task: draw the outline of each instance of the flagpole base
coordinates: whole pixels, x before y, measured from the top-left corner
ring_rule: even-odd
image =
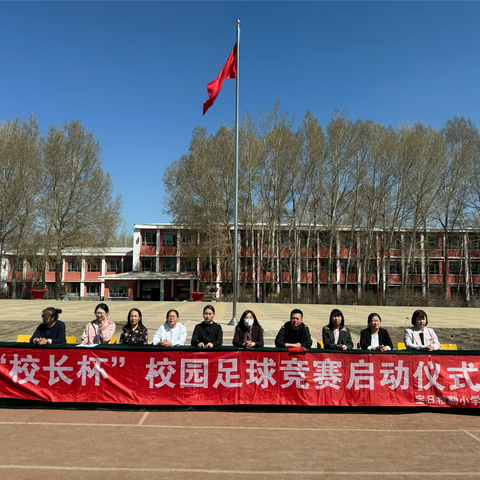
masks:
[[[228,324],[229,325],[234,326],[238,325],[238,320],[236,318],[232,318]]]

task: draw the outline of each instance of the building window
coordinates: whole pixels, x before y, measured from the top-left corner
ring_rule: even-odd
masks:
[[[120,270],[120,261],[117,259],[110,259],[106,261],[107,265],[107,272],[116,272]]]
[[[327,259],[321,259],[321,273],[328,273],[329,260]],[[334,261],[332,264],[332,270],[334,267]]]
[[[248,257],[243,260],[243,267],[242,271],[246,273],[253,272],[253,259],[250,257]]]
[[[48,271],[50,272],[54,272],[56,271],[56,267],[57,263],[54,261],[49,261],[48,264]]]
[[[161,269],[162,271],[166,271],[175,272],[176,270],[176,257],[162,257],[162,262]]]
[[[461,261],[450,261],[449,264],[449,269],[450,275],[460,275],[461,273]]]
[[[391,248],[396,250],[400,250],[401,248],[401,238],[400,236],[396,236],[392,241]]]
[[[176,233],[170,232],[163,232],[162,237],[162,243],[163,247],[167,247],[176,246],[176,241],[177,237]]]
[[[67,260],[67,272],[81,272],[81,260],[72,258]]]
[[[133,261],[132,257],[126,257],[124,260],[124,272],[131,272],[133,269]]]
[[[422,266],[421,262],[417,262],[419,261],[415,262],[414,261],[413,270],[413,274],[416,275],[421,275],[422,273]]]
[[[86,261],[87,267],[87,272],[100,272],[101,270],[101,265],[100,260],[96,259],[89,259]]]
[[[368,262],[367,269],[368,267],[368,273],[371,274],[376,274],[377,272],[377,260],[373,259],[370,259]]]
[[[310,273],[313,272],[313,259],[311,258],[302,258],[301,260],[301,264],[302,272],[306,272]]]
[[[293,246],[294,244],[294,237],[293,233],[283,232],[282,233],[282,247],[286,247]]]
[[[141,232],[142,238],[142,246],[156,246],[156,232],[148,231],[143,231]]]
[[[447,249],[451,250],[455,250],[460,249],[460,237],[458,236],[451,236],[447,237]]]
[[[155,258],[153,257],[144,257],[142,258],[141,259],[141,267],[142,271],[155,271]]]
[[[86,283],[86,296],[99,296],[99,284],[97,283]]]
[[[193,232],[183,232],[182,235],[182,243],[185,244],[191,243],[194,241],[195,237],[195,236]]]
[[[350,260],[350,262],[348,268],[348,273],[356,273],[356,263],[354,260]],[[347,259],[341,259],[341,269],[342,273],[346,273],[347,269]]]
[[[480,275],[480,261],[472,261],[471,264],[471,274],[476,276]]]
[[[469,240],[469,246],[470,250],[480,250],[480,238],[476,237],[470,237]]]
[[[287,258],[284,257],[280,258],[280,271],[283,273],[289,273],[290,269],[290,258]]]
[[[392,275],[401,275],[401,262],[399,261],[391,261],[389,265],[389,274]]]
[[[109,285],[109,298],[127,298],[128,296],[128,283],[115,282],[111,282]]]
[[[184,272],[195,272],[196,270],[196,262],[191,260],[186,259],[182,259],[181,266],[181,271]]]
[[[331,237],[329,233],[324,233],[320,235],[321,244],[322,248],[329,248],[330,246],[330,241]]]
[[[252,238],[250,234],[246,235],[243,231],[241,234],[241,246],[244,248],[248,248],[252,246]]]
[[[344,235],[346,236],[343,236],[341,244],[342,248],[348,249],[351,248],[355,248],[356,240],[357,239],[353,236],[349,235]]]
[[[439,247],[439,237],[437,236],[428,236],[427,239],[426,244],[427,242],[427,248],[432,250],[440,248]]]
[[[67,288],[68,295],[75,296],[80,296],[80,283],[78,282],[71,282],[69,283],[68,283],[66,288]]]
[[[306,246],[308,241],[309,237],[307,233],[302,232],[301,234],[300,232],[300,245],[302,246]]]
[[[440,273],[440,265],[438,261],[434,261],[429,263],[429,275],[439,275]]]

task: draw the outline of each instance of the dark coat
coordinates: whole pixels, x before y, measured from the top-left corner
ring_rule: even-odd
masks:
[[[260,325],[253,324],[252,329],[252,340],[255,344],[254,348],[260,348],[264,346],[263,329]],[[242,347],[244,340],[245,330],[242,329],[240,325],[236,325],[233,341],[233,345],[237,347]]]
[[[284,344],[288,343],[294,344],[299,342],[303,348],[310,349],[312,345],[312,339],[309,330],[308,326],[303,323],[301,323],[298,329],[294,330],[291,326],[291,322],[289,321],[284,324],[279,331],[276,337],[275,342],[275,346],[278,348],[286,348]]]
[[[361,349],[366,350],[371,345],[371,341],[372,335],[369,327],[361,331],[360,341]],[[392,351],[393,349],[393,344],[387,330],[383,328],[380,328],[378,333],[379,341],[379,345],[389,346]]]
[[[348,350],[353,349],[353,342],[349,330],[345,327],[341,328],[339,336],[338,344],[335,344],[335,340],[334,333],[328,326],[325,326],[322,331],[322,340],[324,344],[324,348],[338,350],[338,345],[346,345]]]
[[[222,346],[223,340],[223,331],[221,325],[214,322],[210,324],[203,322],[195,326],[191,341],[191,345],[197,347],[199,343],[204,343],[205,345],[208,343],[212,343],[214,347]]]
[[[66,330],[64,321],[57,320],[53,326],[49,328],[43,323],[39,325],[30,339],[30,343],[34,343],[34,338],[43,338],[50,339],[52,344],[66,344]]]

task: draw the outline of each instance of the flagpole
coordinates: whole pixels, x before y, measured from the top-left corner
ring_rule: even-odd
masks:
[[[234,275],[232,280],[233,288],[233,307],[232,318],[228,325],[237,325],[238,321],[236,317],[237,296],[238,284],[238,202],[238,178],[239,164],[238,160],[239,128],[239,81],[240,33],[240,20],[236,20],[236,94],[235,117],[235,178],[234,213]]]

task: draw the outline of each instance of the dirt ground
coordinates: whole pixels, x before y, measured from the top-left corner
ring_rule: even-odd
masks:
[[[346,414],[342,413],[320,414],[248,412],[194,412],[82,411],[27,409],[22,410],[0,409],[0,430],[3,442],[0,451],[0,471],[3,478],[10,480],[55,480],[67,477],[71,480],[173,479],[275,479],[286,480],[294,477],[332,479],[348,478],[365,479],[381,477],[415,480],[441,477],[451,479],[480,478],[480,416],[422,412],[411,414]]]

